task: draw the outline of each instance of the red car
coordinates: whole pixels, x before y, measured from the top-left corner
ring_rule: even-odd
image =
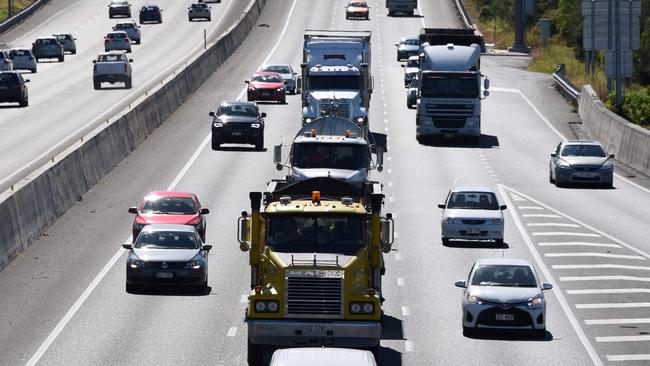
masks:
[[[285,86],[286,82],[282,78],[280,74],[272,72],[256,72],[250,80],[246,80],[245,83],[248,84],[247,93],[248,101],[257,101],[261,100],[266,101],[276,101],[283,104],[286,104],[286,91]]]
[[[195,226],[202,239],[205,243],[206,221],[204,215],[209,213],[209,208],[202,208],[197,196],[194,193],[158,191],[149,193],[138,207],[130,207],[127,212],[136,214],[133,225],[133,242],[135,240],[144,226],[151,224],[178,224]]]

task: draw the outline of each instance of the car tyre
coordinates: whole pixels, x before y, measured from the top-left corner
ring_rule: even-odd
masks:
[[[212,150],[219,150],[220,148],[221,143],[217,140],[213,138],[212,141],[211,146]]]
[[[125,82],[125,88],[127,89],[131,89],[132,87],[132,77],[129,77]]]
[[[207,21],[211,22],[211,17],[209,17],[208,16]]]
[[[35,68],[33,68],[29,71],[31,71],[31,73],[37,73],[37,69]]]
[[[20,101],[19,102],[19,106],[22,107],[27,107],[29,103],[28,101],[28,97],[26,97]]]
[[[444,246],[448,246],[450,243],[450,239],[445,237],[442,237],[441,239],[443,247]]]
[[[476,335],[476,329],[464,326],[463,327],[463,336],[468,337],[472,337]]]
[[[101,82],[97,81],[93,81],[93,85],[95,90],[97,90],[101,89]]]
[[[264,148],[264,140],[263,138],[261,139],[255,143],[255,149],[259,151],[262,151]]]
[[[535,329],[533,332],[535,337],[544,338],[546,337],[546,328],[542,328],[540,329]]]
[[[286,104],[287,102],[286,101],[286,97],[283,97],[280,102],[282,104]]]
[[[62,55],[58,57],[58,61],[60,62],[64,62],[64,56]]]
[[[504,239],[502,238],[497,238],[499,239],[495,239],[495,244],[500,246],[503,245],[504,241]]]
[[[128,293],[138,293],[140,289],[138,286],[130,284],[127,283],[125,287],[125,291]]]

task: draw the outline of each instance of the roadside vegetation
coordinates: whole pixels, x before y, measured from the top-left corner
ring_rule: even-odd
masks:
[[[34,0],[14,0],[14,14],[15,14],[24,9],[36,1]],[[0,0],[0,22],[6,20],[8,13],[8,0]]]
[[[582,26],[581,1],[573,0],[536,0],[536,13],[528,17],[527,24],[526,42],[532,49],[532,61],[528,68],[532,71],[550,73],[554,71],[558,64],[565,64],[567,77],[578,87],[589,83],[609,108],[625,118],[646,128],[650,128],[650,0],[641,0],[642,11],[640,19],[641,25],[641,48],[634,54],[634,76],[625,89],[624,102],[620,109],[614,108],[613,94],[607,95],[607,80],[604,74],[604,52],[598,54],[596,72],[593,76],[585,71],[584,54],[582,47]],[[472,18],[486,38],[486,43],[493,43],[497,49],[507,49],[514,41],[514,27],[513,18],[514,0],[465,0],[465,5]],[[551,36],[546,45],[542,45],[537,24],[539,19],[551,19]]]

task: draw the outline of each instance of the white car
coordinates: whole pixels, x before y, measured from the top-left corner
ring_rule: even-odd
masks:
[[[285,86],[286,89],[289,94],[295,94],[299,92],[297,78],[298,80],[298,74],[294,71],[290,65],[286,64],[274,64],[270,65],[265,65],[260,68],[258,72],[271,72],[278,73],[286,83]]]
[[[505,329],[530,330],[539,336],[544,336],[546,329],[546,304],[543,292],[554,287],[549,283],[541,283],[532,265],[525,260],[506,258],[497,258],[493,259],[480,259],[475,262],[467,280],[460,280],[455,282],[455,286],[464,288],[462,300],[462,322],[464,335],[470,335],[480,329]]]
[[[0,71],[10,71],[14,70],[14,64],[9,52],[8,52],[4,50],[0,50]]]
[[[410,56],[405,64],[400,65],[404,68],[404,83],[405,87],[409,87],[410,81],[416,77],[419,71],[419,56]]]
[[[445,202],[437,205],[443,210],[441,222],[442,245],[448,245],[450,239],[469,240],[494,240],[496,244],[502,244],[504,233],[504,219],[502,211],[506,209],[506,205],[499,205],[497,197],[493,190],[488,187],[454,187],[449,193]]]
[[[107,34],[104,40],[105,41],[104,46],[105,52],[113,50],[124,50],[128,53],[132,52],[131,45],[131,41],[126,32],[122,31],[115,31]]]
[[[308,347],[310,348],[298,348],[280,349],[275,351],[271,360],[269,366],[303,366],[307,365],[312,366],[376,366],[377,364],[373,355],[370,351],[353,349],[335,348],[326,347],[322,348]]]
[[[36,60],[33,55],[31,49],[25,48],[21,48],[19,49],[14,49],[9,52],[9,56],[13,62],[13,66],[14,70],[29,70],[33,73],[37,73],[37,64]]]

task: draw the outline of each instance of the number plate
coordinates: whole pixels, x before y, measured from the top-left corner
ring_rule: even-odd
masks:
[[[472,229],[467,229],[467,231],[466,231],[468,235],[478,235],[480,234],[480,230],[479,229],[471,228]]]
[[[514,321],[514,314],[496,314],[496,320],[499,321]]]
[[[326,335],[326,330],[325,325],[319,324],[305,324],[307,325],[303,325],[303,333],[307,335],[311,335],[322,336]]]
[[[454,136],[454,134],[450,133],[444,133],[443,136],[445,138],[453,138]]]
[[[591,173],[587,173],[582,172],[575,174],[579,177],[584,178],[590,178],[595,176],[595,174]]]
[[[266,97],[270,96],[271,93],[269,92],[262,92],[261,94],[262,96],[266,96]]]
[[[236,131],[230,133],[232,134],[230,135],[235,136],[241,136],[242,134],[242,132]]]
[[[156,274],[156,278],[172,278],[174,277],[174,273],[172,272],[157,272]]]

